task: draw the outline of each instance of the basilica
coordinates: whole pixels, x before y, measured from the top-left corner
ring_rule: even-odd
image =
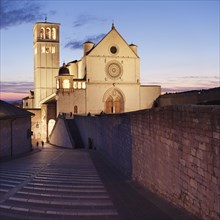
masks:
[[[128,44],[112,23],[112,25],[109,32],[96,44],[90,41],[84,42],[83,47],[83,56],[80,60],[75,60],[65,63],[60,66],[60,24],[47,22],[37,22],[33,28],[34,42],[34,89],[29,96],[23,99],[23,107],[36,114],[32,122],[33,139],[37,140],[39,139],[47,141],[58,115],[72,115],[76,114],[87,115],[96,115],[101,113],[110,114],[134,111],[142,109],[151,108],[154,102],[161,93],[161,86],[149,85],[141,85],[140,80],[140,60],[138,53],[137,46],[133,44]]]

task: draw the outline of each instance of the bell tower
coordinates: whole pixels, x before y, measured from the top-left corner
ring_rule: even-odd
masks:
[[[56,93],[56,77],[58,73],[59,69],[60,61],[59,55],[60,45],[60,36],[59,32],[60,24],[47,22],[37,22],[34,26],[33,30],[34,40],[34,98],[35,96],[34,104],[34,108],[41,108],[41,102],[51,95]]]

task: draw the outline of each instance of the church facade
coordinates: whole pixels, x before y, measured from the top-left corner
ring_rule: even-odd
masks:
[[[97,114],[104,113],[108,114],[134,111],[142,109],[151,108],[154,102],[161,93],[161,86],[141,85],[140,80],[140,59],[138,55],[137,46],[133,44],[128,44],[116,29],[113,23],[110,30],[98,44],[88,41],[83,44],[83,57],[79,60],[75,60],[62,65],[61,68],[59,59],[60,41],[59,32],[60,24],[45,22],[40,22],[35,24],[33,31],[34,35],[34,96],[32,96],[32,102],[34,106],[28,106],[28,98],[23,99],[23,106],[26,108],[40,109],[41,113],[42,132],[45,139],[49,134],[49,121],[53,118],[48,117],[47,108],[56,109],[56,114],[50,115],[68,114],[72,115],[77,114]]]

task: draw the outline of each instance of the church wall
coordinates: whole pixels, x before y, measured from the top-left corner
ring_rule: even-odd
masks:
[[[87,112],[89,112],[93,114],[98,114],[102,111],[104,111],[105,106],[104,99],[103,101],[104,96],[109,89],[118,89],[123,94],[125,98],[124,103],[124,111],[131,111],[138,110],[140,106],[138,105],[140,104],[139,99],[139,85],[121,84],[116,84],[116,86],[115,87],[111,85],[107,84],[94,84],[90,83],[92,84],[87,84],[87,96],[86,94],[87,100]]]
[[[160,96],[161,92],[161,87],[159,86],[140,86],[140,109],[144,109],[151,108],[153,105],[155,100]]]
[[[89,56],[85,59],[87,59],[87,78],[88,78],[90,82],[105,82],[109,83],[114,82],[119,82],[123,83],[127,82],[131,83],[137,83],[137,81],[139,81],[140,70],[139,61],[137,58],[133,58],[115,57],[114,58],[110,57],[98,57],[100,56],[94,57]],[[118,61],[122,67],[123,71],[123,73],[120,79],[114,79],[110,78],[106,72],[106,65],[111,61]]]
[[[70,113],[70,112],[74,113],[74,106],[77,106],[78,112],[78,114],[85,114],[86,112],[86,104],[85,99],[86,101],[85,95],[86,97],[85,92],[86,94],[85,90],[81,89],[77,90],[74,90],[74,92],[69,94],[67,93],[61,94],[63,93],[59,93],[59,96],[57,96],[57,115],[60,113]]]

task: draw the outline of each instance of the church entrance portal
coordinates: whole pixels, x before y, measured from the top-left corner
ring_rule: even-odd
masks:
[[[105,105],[104,110],[105,108],[105,113],[111,114],[112,113],[119,113],[124,112],[124,99],[120,91],[116,89],[111,89],[109,92],[108,90],[104,96],[104,101]]]

